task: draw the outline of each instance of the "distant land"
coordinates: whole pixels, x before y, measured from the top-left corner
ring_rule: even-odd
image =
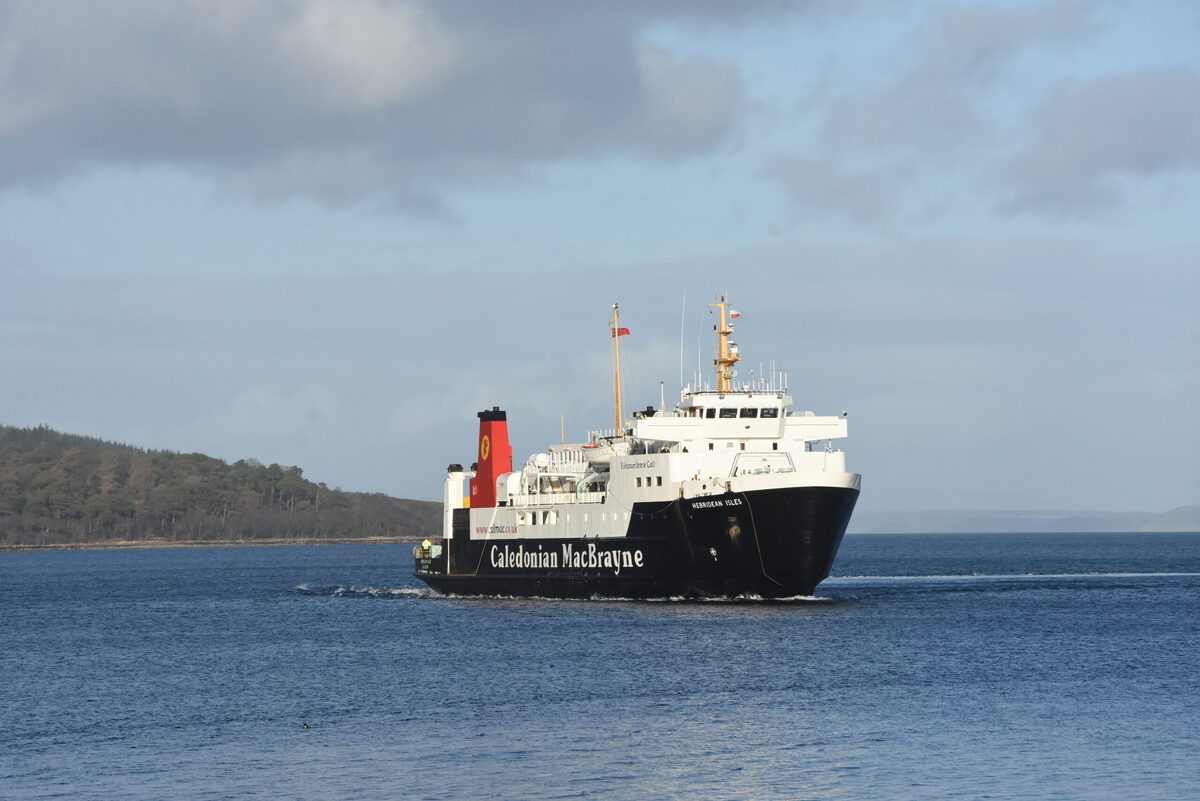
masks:
[[[1097,532],[1169,532],[1200,531],[1200,505],[1181,506],[1163,513],[1141,512],[1029,511],[943,510],[900,512],[855,512],[847,533],[1028,533]]]
[[[347,492],[305,479],[301,468],[242,459],[232,464],[201,454],[150,450],[84,436],[61,433],[44,426],[25,428],[0,426],[0,547],[58,547],[349,541],[414,541],[440,532],[441,504],[366,493]]]

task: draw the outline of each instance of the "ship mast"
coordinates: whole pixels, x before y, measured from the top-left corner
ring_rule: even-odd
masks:
[[[729,337],[734,331],[727,315],[729,304],[723,295],[717,303],[707,304],[711,307],[716,307],[720,309],[719,325],[716,329],[718,336],[718,343],[717,356],[715,360],[718,393],[731,393],[731,379],[735,374],[732,367],[741,358],[736,349],[736,345],[729,342]]]
[[[623,417],[621,383],[620,346],[621,329],[619,323],[619,311],[618,304],[613,304],[613,310],[611,330],[615,352],[615,371],[614,384],[615,406],[615,438],[623,438]]]

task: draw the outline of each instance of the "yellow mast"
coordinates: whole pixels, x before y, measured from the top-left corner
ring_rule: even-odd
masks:
[[[707,304],[711,307],[716,307],[720,309],[718,333],[718,345],[717,356],[714,362],[717,378],[717,390],[721,393],[727,393],[731,391],[731,379],[734,375],[732,367],[741,358],[739,354],[731,350],[728,337],[735,331],[727,317],[728,303],[723,295],[718,303]]]
[[[621,383],[619,310],[617,304],[613,304],[612,334],[615,351],[615,379],[614,383],[615,405],[615,432],[616,438],[623,438],[623,417]]]

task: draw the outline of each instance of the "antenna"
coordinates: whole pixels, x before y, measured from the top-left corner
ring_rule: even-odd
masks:
[[[684,384],[684,334],[686,311],[686,305],[687,291],[685,287],[683,295],[683,301],[681,311],[680,344],[680,385],[681,391]]]
[[[623,417],[621,383],[620,342],[621,331],[619,321],[619,311],[618,304],[614,303],[612,309],[611,336],[612,334],[615,359],[614,382],[615,406],[615,418],[616,422],[615,431],[616,438],[623,438]]]

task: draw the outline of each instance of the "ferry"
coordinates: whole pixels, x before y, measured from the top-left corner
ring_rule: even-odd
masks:
[[[506,412],[497,406],[479,413],[477,460],[466,470],[458,462],[447,467],[442,536],[414,548],[416,578],[443,594],[562,598],[789,598],[810,596],[830,571],[861,489],[861,475],[847,471],[845,454],[833,444],[847,436],[848,416],[795,411],[784,374],[773,372],[748,383],[736,384],[739,347],[731,339],[738,314],[723,296],[710,306],[716,322],[715,383],[684,387],[674,408],[649,407],[626,418],[622,406],[620,352],[623,335],[618,306],[613,306],[609,329],[614,355],[614,429],[592,431],[585,442],[549,446],[514,469]]]

